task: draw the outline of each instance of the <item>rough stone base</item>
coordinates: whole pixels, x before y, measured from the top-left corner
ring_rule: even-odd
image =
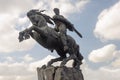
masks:
[[[66,67],[56,67],[50,66],[52,67],[47,67],[43,66],[45,67],[37,68],[38,78],[38,80],[85,80],[83,79],[83,75],[81,71],[82,70],[78,70],[74,68]]]

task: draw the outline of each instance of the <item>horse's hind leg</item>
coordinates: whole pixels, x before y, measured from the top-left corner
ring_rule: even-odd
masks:
[[[81,64],[82,64],[83,57],[78,50],[77,54],[77,58],[74,59],[73,66],[74,68],[79,69]]]
[[[73,54],[68,57],[64,59],[63,60],[60,65],[60,66],[64,66],[69,60],[74,59],[77,57]]]
[[[82,62],[76,58],[75,60],[74,58],[73,66],[74,68],[79,69],[80,69],[80,64],[81,66]]]
[[[60,66],[64,66],[69,60],[73,59],[73,60],[77,57],[76,54],[75,48],[72,44],[70,47],[69,45],[69,49],[68,52],[70,56],[66,58],[62,61]]]
[[[79,45],[77,49],[77,53],[76,56],[78,57],[74,59],[73,66],[74,67],[78,69],[79,69],[81,64],[82,64],[83,57],[79,51]]]
[[[59,58],[52,59],[48,62],[47,66],[51,66],[54,62],[61,61],[65,58],[61,57],[57,57]]]
[[[74,68],[79,69],[81,64],[82,64],[80,60],[79,60],[75,54],[71,54],[70,56],[64,59],[63,60],[60,66],[64,66],[69,60],[73,59],[74,60],[73,65]]]

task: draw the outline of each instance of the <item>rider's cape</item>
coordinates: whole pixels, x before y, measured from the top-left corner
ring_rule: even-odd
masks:
[[[75,31],[79,36],[80,37],[82,38],[82,35],[75,29],[73,24],[70,24],[72,23],[63,17],[59,17],[55,16],[55,18],[54,16],[52,20],[54,21],[58,21],[63,22],[70,31]]]

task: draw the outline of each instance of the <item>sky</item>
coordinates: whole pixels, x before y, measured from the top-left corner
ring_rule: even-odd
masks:
[[[120,31],[120,14],[119,16],[120,8],[120,0],[23,0],[25,1],[19,0],[0,0],[0,80],[37,80],[37,74],[36,69],[37,67],[41,67],[43,64],[47,64],[48,61],[53,58],[58,57],[57,53],[55,51],[52,53],[48,50],[44,48],[34,41],[32,38],[19,43],[18,38],[18,36],[19,32],[31,26],[31,24],[29,20],[26,15],[27,12],[32,9],[38,9],[43,10],[43,9],[47,10],[44,13],[52,17],[54,14],[52,9],[56,7],[60,9],[61,15],[65,16],[69,21],[74,24],[74,26],[83,36],[83,38],[79,38],[75,32],[72,32],[68,31],[69,36],[70,35],[76,40],[77,44],[79,44],[81,53],[84,57],[83,63],[81,67],[85,80],[119,80],[120,78],[119,73],[120,75],[120,35],[119,37]],[[67,66],[71,65],[72,62],[69,62]],[[59,63],[55,63],[54,65],[59,65]]]

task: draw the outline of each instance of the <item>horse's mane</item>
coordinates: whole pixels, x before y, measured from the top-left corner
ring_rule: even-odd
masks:
[[[53,22],[51,20],[53,19],[51,17],[47,15],[40,12],[37,12],[37,14],[42,15],[48,23],[52,24],[53,26]]]

